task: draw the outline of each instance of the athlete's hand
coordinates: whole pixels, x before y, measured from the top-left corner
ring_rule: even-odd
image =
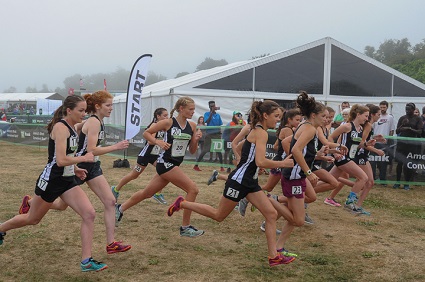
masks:
[[[161,148],[165,150],[169,149],[171,145],[171,144],[166,142],[162,140],[156,140],[156,145],[157,145]]]
[[[378,149],[375,151],[376,154],[380,156],[384,156],[385,154],[386,153],[382,150]]]
[[[196,132],[194,138],[195,136],[194,140],[199,141],[202,137],[202,131],[198,128]]]
[[[85,169],[80,168],[77,166],[75,166],[74,170],[75,176],[82,180],[84,180],[86,178],[87,174],[87,170]]]
[[[93,153],[94,152],[88,152],[82,157],[86,158],[84,160],[84,162],[95,162],[95,157]]]
[[[336,153],[334,154],[335,160],[339,160],[343,158],[343,155],[341,154]]]
[[[341,144],[339,148],[339,152],[340,151],[342,155],[346,155],[348,152],[348,148],[344,145]]]
[[[281,167],[288,168],[290,168],[294,166],[294,159],[292,158],[292,154],[289,154],[285,159],[281,161],[282,163]]]
[[[129,142],[128,140],[124,140],[120,142],[115,144],[115,146],[116,150],[120,150],[127,149],[129,146]]]
[[[312,173],[308,176],[307,177],[308,181],[309,180],[313,187],[315,187],[316,186],[318,181],[318,177],[313,173]]]

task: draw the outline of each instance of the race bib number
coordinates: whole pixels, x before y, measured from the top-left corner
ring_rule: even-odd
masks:
[[[292,186],[292,195],[298,195],[302,194],[302,186]]]
[[[349,153],[349,156],[350,158],[354,158],[356,154],[358,147],[358,145],[354,144],[352,145],[351,145]]]
[[[239,191],[229,187],[226,192],[226,196],[237,199],[239,195]]]
[[[171,153],[172,157],[183,157],[185,154],[187,146],[188,146],[189,140],[180,140],[174,139],[173,141]]]
[[[160,146],[156,145],[152,148],[151,155],[159,155],[161,149]]]
[[[63,172],[62,176],[71,176],[75,175],[74,169],[74,165],[68,165],[70,166],[65,166]],[[71,157],[75,155],[73,154],[68,154],[67,156]]]
[[[40,178],[37,184],[37,187],[41,189],[43,191],[45,191],[47,187],[48,183],[46,180]]]

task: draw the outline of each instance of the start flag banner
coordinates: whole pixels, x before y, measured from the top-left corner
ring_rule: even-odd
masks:
[[[148,69],[152,56],[151,54],[145,54],[138,58],[134,64],[130,76],[127,90],[126,109],[125,136],[125,139],[129,140],[139,133],[142,118],[141,113],[141,97],[143,88],[146,80]]]

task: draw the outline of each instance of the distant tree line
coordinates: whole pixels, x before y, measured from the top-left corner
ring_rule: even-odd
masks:
[[[413,46],[406,37],[400,40],[392,39],[386,40],[376,49],[372,46],[365,46],[364,52],[366,55],[395,69],[425,84],[425,38],[421,42]]]
[[[365,46],[364,53],[368,56],[393,68],[425,84],[425,38],[421,42],[413,46],[406,37],[400,40],[392,39],[386,40],[376,49],[372,46]],[[74,88],[77,92],[80,88],[80,78],[83,82],[83,88],[89,91],[103,89],[103,82],[106,78],[107,85],[107,89],[112,92],[126,92],[130,71],[119,67],[115,72],[109,73],[100,73],[88,75],[75,74],[65,78],[63,82],[64,88],[58,87],[54,89],[50,89],[46,84],[42,84],[42,88],[38,89],[34,87],[27,87],[25,93],[32,93],[38,92],[43,93],[55,92],[66,96],[70,88]],[[227,65],[229,63],[224,59],[217,60],[207,57],[196,67],[195,72],[210,69],[215,67]],[[167,79],[166,76],[150,71],[145,84],[148,85]],[[13,93],[17,92],[16,87],[12,86],[2,91],[5,93]],[[185,71],[177,73],[176,78],[189,74],[190,73]],[[251,59],[261,58],[270,55],[265,53],[257,56],[253,56]]]
[[[65,96],[68,94],[68,90],[71,88],[78,92],[81,88],[85,91],[93,91],[104,88],[104,78],[106,81],[107,89],[112,92],[126,92],[127,90],[128,82],[130,71],[119,67],[115,72],[109,73],[100,73],[88,75],[75,74],[65,78],[63,82],[64,88],[58,87],[54,89],[50,89],[47,84],[43,84],[41,89],[37,89],[36,87],[27,87],[25,93],[46,93],[55,92]],[[208,57],[196,67],[195,72],[212,68],[219,66],[228,65],[227,61],[223,59],[219,60],[215,60],[209,57]],[[146,86],[167,79],[166,76],[149,71],[146,81]],[[17,91],[16,87],[12,86],[7,89],[3,90],[3,93],[16,93]],[[189,72],[181,72],[176,75],[176,78],[182,76],[189,74]],[[82,82],[82,86],[80,87],[80,78]]]

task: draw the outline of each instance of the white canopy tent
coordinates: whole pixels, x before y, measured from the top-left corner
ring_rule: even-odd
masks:
[[[331,38],[328,37],[290,50],[251,60],[233,63],[227,65],[193,73],[179,78],[162,81],[144,88],[142,96],[142,125],[148,125],[152,119],[154,110],[160,106],[170,110],[181,96],[189,96],[195,100],[196,105],[195,120],[208,110],[208,101],[212,100],[216,101],[216,105],[221,107],[220,113],[224,123],[230,122],[233,111],[237,110],[243,113],[247,113],[253,100],[260,99],[272,99],[288,105],[295,100],[300,90],[305,90],[319,101],[323,102],[332,107],[338,112],[341,102],[348,101],[352,104],[359,103],[365,104],[370,103],[378,104],[382,99],[387,101],[391,104],[390,110],[396,119],[405,113],[404,108],[407,102],[417,102],[425,96],[425,85]],[[105,121],[112,124],[125,125],[125,113],[126,93],[114,98],[114,110],[110,118]],[[424,101],[415,105],[419,108],[423,107]]]
[[[57,93],[0,93],[0,108],[4,108],[6,109],[11,105],[15,104],[24,103],[27,105],[32,105],[37,109],[46,107],[46,111],[43,112],[47,115],[47,109],[57,107],[61,104],[65,97]]]

